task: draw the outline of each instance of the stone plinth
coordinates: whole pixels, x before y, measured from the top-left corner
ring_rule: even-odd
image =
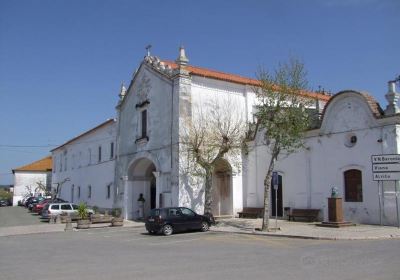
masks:
[[[340,228],[341,227],[351,226],[355,225],[353,223],[344,221],[343,214],[342,202],[342,198],[331,197],[329,198],[328,199],[328,222],[322,222],[322,223],[317,225],[317,226],[330,227]]]

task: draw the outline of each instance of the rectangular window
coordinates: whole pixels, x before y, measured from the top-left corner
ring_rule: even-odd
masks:
[[[91,198],[92,192],[91,185],[89,185],[88,188],[88,198]]]
[[[111,142],[110,147],[110,159],[113,159],[114,157],[114,142]]]
[[[100,145],[98,148],[98,162],[101,162],[102,156],[102,149]]]
[[[107,185],[107,191],[106,189],[107,193],[106,198],[109,199],[110,199],[111,195],[111,184],[109,185]]]
[[[81,188],[82,187],[78,186],[78,198],[80,198],[81,192]]]
[[[147,110],[143,110],[141,114],[141,138],[145,138],[147,135]]]

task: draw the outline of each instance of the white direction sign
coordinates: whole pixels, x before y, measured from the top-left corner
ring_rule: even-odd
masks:
[[[376,181],[395,181],[400,180],[400,172],[388,172],[386,173],[373,173],[373,180]]]
[[[388,164],[373,164],[372,166],[372,170],[374,173],[379,172],[400,172],[400,163],[392,163]]]
[[[372,163],[373,181],[395,181],[400,180],[400,154],[386,154],[384,155],[372,155],[371,158]]]
[[[393,163],[400,163],[400,154],[386,154],[382,155],[372,155],[371,157],[373,165],[374,164]]]

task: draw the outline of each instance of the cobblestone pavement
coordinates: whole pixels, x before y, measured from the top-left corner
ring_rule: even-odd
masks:
[[[323,239],[341,239],[345,240],[362,239],[379,239],[400,238],[400,229],[396,227],[371,225],[359,225],[340,228],[329,228],[316,226],[317,223],[294,222],[290,222],[286,220],[278,220],[278,226],[279,230],[266,232],[261,232],[255,229],[261,228],[262,223],[262,219],[243,219],[233,218],[231,219],[222,219],[218,221],[216,226],[212,227],[212,231],[218,231],[239,233],[256,234],[304,238]],[[275,227],[275,219],[270,219],[270,227]]]

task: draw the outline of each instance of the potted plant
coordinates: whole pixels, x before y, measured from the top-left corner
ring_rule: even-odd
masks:
[[[121,216],[121,209],[119,208],[114,208],[112,211],[112,215],[113,217],[111,221],[111,225],[114,226],[122,226],[123,224],[123,218]]]
[[[88,216],[87,205],[84,203],[80,203],[77,210],[79,219],[77,221],[77,228],[80,229],[88,229],[90,226],[90,221]]]

